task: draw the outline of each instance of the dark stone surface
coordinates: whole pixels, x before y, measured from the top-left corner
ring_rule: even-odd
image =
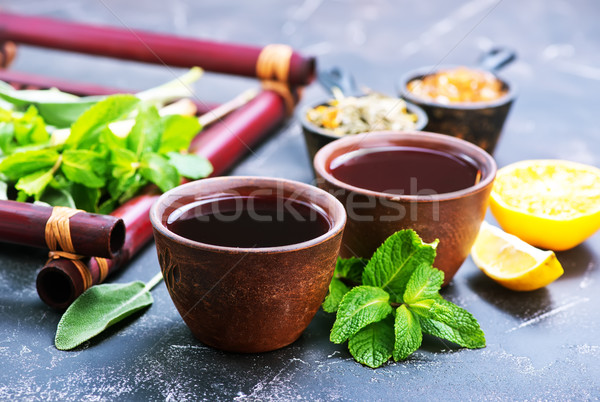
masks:
[[[582,245],[557,255],[566,271],[564,276],[543,290],[517,294],[492,283],[468,259],[443,295],[475,314],[486,333],[488,346],[481,350],[460,350],[430,337],[407,362],[388,364],[375,371],[353,362],[345,345],[334,345],[327,340],[333,317],[320,311],[299,340],[283,350],[257,355],[228,354],[207,347],[195,340],[175,310],[163,283],[153,291],[155,302],[146,312],[127,319],[77,350],[63,353],[52,345],[60,314],[44,306],[35,292],[35,275],[45,258],[44,251],[0,244],[0,400],[289,400],[396,400],[594,400],[600,396],[600,235],[596,234]],[[317,54],[321,67],[340,65],[354,73],[358,83],[394,95],[394,83],[404,71],[424,65],[475,63],[480,53],[496,43],[516,48],[520,58],[501,73],[518,84],[520,93],[509,116],[495,154],[499,167],[524,158],[563,158],[600,166],[597,117],[600,86],[600,5],[594,0],[571,2],[562,0],[500,1],[343,1],[243,2],[223,0],[218,2],[113,0],[85,1],[0,0],[1,9],[94,23],[100,23],[261,45],[273,42],[289,43],[300,51]],[[23,71],[140,90],[172,78],[179,70],[22,47],[15,69]],[[255,150],[233,173],[283,177],[310,182],[312,174],[298,123],[294,120]],[[255,83],[251,80],[208,74],[197,87],[200,98],[223,102]],[[149,280],[159,269],[154,245],[149,245],[114,281]],[[325,93],[316,85],[307,88],[303,104],[321,98]]]

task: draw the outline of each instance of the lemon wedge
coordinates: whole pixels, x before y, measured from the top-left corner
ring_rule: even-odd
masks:
[[[515,235],[533,246],[557,251],[569,249],[576,246],[600,229],[600,169],[593,166],[562,160],[525,160],[504,167],[498,171],[490,197],[490,205],[492,213],[502,228],[507,232]]]
[[[471,255],[475,264],[489,277],[503,286],[516,291],[529,291],[541,288],[551,283],[563,274],[563,269],[553,251],[545,251],[532,246],[513,235],[507,233],[495,226],[483,222],[477,238],[471,251]]]

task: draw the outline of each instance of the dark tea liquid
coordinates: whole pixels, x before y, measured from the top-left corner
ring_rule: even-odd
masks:
[[[478,170],[471,162],[452,154],[424,148],[401,146],[391,146],[379,148],[363,149],[342,155],[333,160],[330,166],[331,174],[339,180],[359,188],[380,192],[409,195],[428,194],[441,194],[459,190],[473,186],[476,182]]]
[[[330,228],[329,221],[318,207],[299,201],[271,196],[227,196],[196,201],[173,211],[167,221],[167,228],[176,234],[198,242],[221,246],[247,248],[284,246],[304,242],[325,234]]]

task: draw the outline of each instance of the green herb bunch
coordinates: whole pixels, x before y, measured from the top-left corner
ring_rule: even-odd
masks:
[[[338,259],[328,294],[322,306],[326,312],[337,312],[330,336],[332,342],[340,344],[348,340],[348,348],[355,360],[372,368],[378,367],[393,357],[395,361],[405,359],[420,347],[424,333],[445,339],[467,348],[485,348],[485,337],[476,319],[467,311],[446,300],[439,294],[444,278],[443,272],[433,267],[436,251],[437,241],[431,244],[424,243],[414,230],[403,230],[392,235],[376,251],[370,260],[356,258]]]
[[[18,201],[38,201],[54,206],[58,205],[79,208],[90,212],[109,213],[119,205],[135,195],[140,189],[150,183],[157,185],[163,192],[178,185],[183,177],[194,179],[205,177],[212,172],[212,166],[205,158],[185,153],[192,139],[202,128],[194,116],[171,115],[161,116],[154,105],[140,96],[122,94],[99,98],[82,98],[66,102],[65,96],[74,96],[57,91],[55,96],[51,91],[36,91],[35,97],[39,98],[43,93],[44,100],[30,100],[35,95],[11,92],[2,87],[3,102],[0,106],[0,199],[8,199],[10,195]],[[118,135],[111,130],[111,124],[135,116],[135,122],[128,135]],[[62,125],[71,124],[66,139],[57,140],[51,134],[58,126],[51,126],[47,121]],[[39,115],[42,109],[45,118]],[[59,99],[51,101],[53,95]]]

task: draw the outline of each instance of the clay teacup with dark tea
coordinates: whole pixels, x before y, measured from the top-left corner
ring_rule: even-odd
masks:
[[[248,177],[215,177],[185,184],[164,193],[153,207],[150,214],[160,265],[170,296],[184,321],[198,339],[207,345],[232,352],[262,352],[281,348],[295,341],[307,327],[326,295],[338,254],[346,218],[343,206],[330,194],[313,186],[283,179]]]
[[[422,132],[381,132],[362,134],[337,140],[323,147],[315,156],[314,163],[318,186],[336,196],[346,208],[348,218],[340,256],[370,258],[376,249],[392,234],[403,229],[414,229],[427,243],[439,239],[435,266],[445,273],[444,285],[448,284],[468,255],[484,218],[496,170],[495,161],[487,152],[475,145],[463,140],[446,135]]]

